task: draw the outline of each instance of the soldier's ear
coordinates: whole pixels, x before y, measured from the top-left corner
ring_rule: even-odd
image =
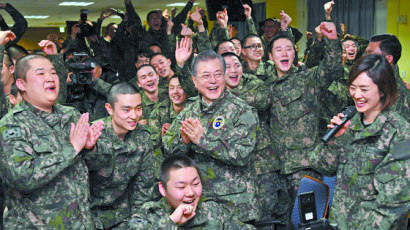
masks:
[[[12,74],[14,74],[15,66],[14,65],[10,65],[9,68],[9,72]]]
[[[16,85],[18,89],[22,92],[26,91],[25,86],[25,81],[23,79],[19,78],[17,79],[16,80]]]
[[[112,115],[113,108],[112,108],[111,104],[107,103],[106,102],[105,107],[107,111],[110,116]]]
[[[159,185],[159,190],[162,196],[165,197],[166,197],[167,193],[166,195],[166,190],[162,183],[163,182],[159,182],[158,187]]]

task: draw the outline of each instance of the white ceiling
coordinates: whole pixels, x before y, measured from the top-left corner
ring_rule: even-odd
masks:
[[[125,11],[124,1],[118,0],[92,0],[95,4],[86,7],[68,6],[58,6],[59,3],[67,0],[15,0],[9,2],[24,15],[49,15],[50,17],[46,19],[27,19],[29,27],[54,27],[65,26],[65,21],[77,21],[80,17],[80,9],[88,8],[90,12],[88,18],[93,21],[96,21],[100,15],[101,11],[107,8],[115,8]],[[134,7],[141,18],[144,21],[148,12],[153,9],[164,9],[168,8],[169,10],[173,7],[166,7],[166,4],[168,4],[177,2],[186,4],[187,0],[132,0]],[[14,22],[5,10],[0,10],[0,14],[2,14],[8,24],[10,25],[14,24]],[[109,18],[105,20],[104,25],[108,24],[110,22],[115,22],[119,23],[120,19]],[[198,7],[206,9],[205,0],[197,0],[196,3],[199,3]],[[264,0],[255,0],[252,2],[264,2]],[[183,7],[177,7],[180,11]],[[84,2],[88,0],[80,0]]]

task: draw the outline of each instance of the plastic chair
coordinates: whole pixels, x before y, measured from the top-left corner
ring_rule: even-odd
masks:
[[[299,200],[298,198],[300,194],[313,191],[314,193],[316,206],[316,210],[317,220],[325,217],[327,212],[329,199],[329,186],[321,181],[306,175],[301,179],[299,186],[296,199],[294,205],[292,212],[292,222],[296,229],[301,222],[299,214]]]
[[[323,180],[322,181],[329,186],[329,202],[328,206],[330,207],[331,206],[334,193],[335,186],[336,182],[336,176],[331,177],[323,176]]]

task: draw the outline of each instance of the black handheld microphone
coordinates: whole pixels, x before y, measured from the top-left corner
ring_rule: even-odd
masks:
[[[335,127],[327,131],[325,135],[321,138],[322,141],[326,143],[344,126],[346,122],[352,118],[357,112],[356,106],[348,106],[343,112],[344,116],[345,117],[341,118],[342,122],[340,125],[336,125],[335,123]]]

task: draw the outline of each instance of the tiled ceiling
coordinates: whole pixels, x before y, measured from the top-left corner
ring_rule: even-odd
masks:
[[[118,0],[90,0],[96,3],[85,7],[77,6],[59,6],[58,4],[66,0],[14,0],[16,1],[8,1],[24,15],[49,15],[50,17],[46,19],[27,19],[29,27],[56,27],[65,26],[65,21],[77,21],[80,17],[80,9],[87,8],[90,12],[88,18],[93,21],[96,21],[100,15],[101,11],[107,8],[115,8],[125,11],[124,1]],[[165,5],[172,3],[185,3],[188,1],[162,0],[132,0],[134,7],[142,20],[145,20],[147,13],[153,9],[164,9],[168,8],[169,10],[173,7],[168,7]],[[8,24],[12,25],[13,21],[6,11],[0,9],[0,14],[2,14]],[[198,7],[206,9],[205,0],[197,0],[196,3],[199,3]],[[110,22],[120,22],[120,19],[108,18],[104,24],[108,24]],[[264,0],[255,0],[252,2],[264,2]],[[177,7],[180,11],[183,7]],[[236,2],[241,0],[232,0]],[[87,0],[80,0],[85,1]]]

